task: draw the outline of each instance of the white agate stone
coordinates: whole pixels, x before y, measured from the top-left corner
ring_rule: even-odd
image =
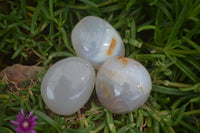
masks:
[[[110,59],[103,64],[99,70],[97,74],[96,83],[96,92],[99,99],[103,106],[104,106],[109,110],[114,113],[116,113],[121,114],[130,112],[137,109],[138,108],[143,105],[148,98],[150,94],[152,86],[152,84],[150,76],[148,72],[144,67],[143,65],[136,61],[132,59],[123,57],[115,57],[111,59]]]
[[[43,99],[45,103],[48,107],[49,109],[58,114],[65,115],[69,115],[74,113],[80,109],[88,100],[92,92],[94,87],[95,77],[95,72],[93,68],[88,62],[83,59],[79,57],[71,57],[59,61],[56,63],[48,70],[43,79],[41,87],[41,94]]]
[[[107,22],[104,20],[98,17],[92,16],[89,16],[85,17],[81,20],[78,23],[74,28],[71,35],[72,41],[73,46],[78,56],[82,57],[89,61],[92,65],[93,67],[97,69],[108,59],[112,57],[119,56],[124,56],[125,52],[123,43],[121,38],[117,31]]]

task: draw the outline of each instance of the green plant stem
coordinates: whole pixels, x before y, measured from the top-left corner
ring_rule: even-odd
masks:
[[[172,52],[178,54],[182,54],[193,55],[198,54],[200,53],[196,50],[179,50],[171,49],[166,51]]]
[[[196,115],[200,114],[200,109],[196,109],[198,110],[187,111],[189,112],[184,112],[185,117],[186,116],[191,115]]]
[[[154,45],[147,43],[144,42],[143,45],[145,45],[145,46],[157,51],[164,53],[164,48],[158,47]]]
[[[159,53],[172,52],[178,54],[182,54],[191,55],[198,54],[200,53],[196,50],[183,50],[169,49],[165,50],[165,49],[151,44],[147,43],[143,43],[144,46],[145,44],[145,46],[157,51],[159,51],[155,53]]]
[[[195,85],[182,83],[167,81],[169,80],[157,80],[152,82],[159,83],[160,83],[166,86],[174,87],[185,88],[192,87]]]

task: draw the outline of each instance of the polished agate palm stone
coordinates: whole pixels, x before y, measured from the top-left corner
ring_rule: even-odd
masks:
[[[132,59],[123,57],[115,57],[108,60],[102,65],[97,74],[96,83],[96,92],[99,99],[103,106],[107,108],[109,110],[114,113],[121,114],[130,112],[137,109],[138,108],[143,105],[148,98],[150,94],[152,86],[152,84],[150,76],[148,72],[144,67],[143,65],[136,61]]]
[[[58,114],[65,115],[69,115],[74,113],[80,109],[88,100],[92,92],[94,87],[95,77],[95,72],[92,66],[88,62],[83,59],[79,57],[71,57],[59,61],[56,63],[48,70],[43,79],[41,87],[41,91],[42,97],[45,103],[48,107],[49,109]]]
[[[78,56],[79,56],[89,61],[93,67],[97,69],[107,60],[112,57],[119,56],[124,56],[125,52],[123,42],[120,36],[116,30],[106,21],[98,17],[92,16],[87,16],[80,20],[73,29],[71,37],[73,46]]]

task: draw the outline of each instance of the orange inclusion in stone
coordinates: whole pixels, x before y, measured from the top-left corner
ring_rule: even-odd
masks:
[[[112,38],[111,44],[107,52],[107,55],[111,55],[113,52],[117,43],[116,39],[114,38]]]
[[[127,65],[128,61],[126,58],[122,57],[118,57],[119,61],[120,59],[124,65]]]

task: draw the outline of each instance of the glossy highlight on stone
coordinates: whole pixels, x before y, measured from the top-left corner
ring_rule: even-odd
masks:
[[[75,50],[78,56],[82,57],[90,62],[94,68],[98,69],[104,62],[112,57],[119,56],[124,56],[125,52],[123,42],[120,36],[116,30],[106,21],[98,17],[92,16],[87,16],[82,19],[77,23],[72,32],[71,39],[72,37],[72,43]]]
[[[114,113],[121,114],[127,113],[135,110],[144,104],[145,102],[148,98],[150,94],[152,88],[152,84],[150,76],[148,72],[144,66],[138,62],[132,59],[124,57],[113,57],[105,62],[100,68],[97,74],[96,83],[96,93],[99,99],[103,106],[109,110]]]
[[[79,57],[72,57],[64,59],[63,59],[54,64],[47,72],[44,77],[42,82],[41,89],[42,98],[49,109],[58,114],[65,115],[69,115],[74,113],[80,109],[88,100],[94,88],[95,78],[95,72],[93,68],[88,61],[85,60]]]

